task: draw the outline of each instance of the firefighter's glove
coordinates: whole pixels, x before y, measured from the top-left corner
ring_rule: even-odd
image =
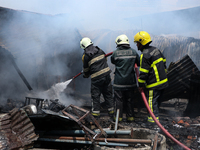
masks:
[[[138,87],[139,92],[140,92],[144,91],[144,87]]]

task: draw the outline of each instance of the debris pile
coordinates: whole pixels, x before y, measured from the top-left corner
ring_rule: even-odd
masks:
[[[0,149],[4,150],[11,149],[15,149],[32,147],[33,145],[33,141],[35,141],[38,139],[38,135],[35,134],[34,129],[35,129],[32,123],[28,117],[25,111],[21,109],[22,110],[19,110],[16,108],[14,109],[8,113],[0,115]]]
[[[132,129],[134,128],[126,129],[119,130],[115,122],[115,128],[113,127],[113,123],[106,115],[106,118],[101,118],[97,120],[91,115],[90,111],[84,109],[73,105],[69,105],[69,106],[63,109],[58,113],[54,113],[49,110],[44,110],[45,116],[43,113],[42,121],[47,120],[45,115],[51,115],[51,118],[59,117],[59,121],[62,125],[56,128],[57,127],[51,125],[45,128],[39,129],[36,124],[36,133],[39,133],[39,139],[37,140],[37,144],[44,148],[53,148],[51,147],[59,148],[66,144],[73,144],[73,148],[71,145],[71,149],[78,148],[80,149],[84,147],[84,146],[88,148],[93,149],[99,146],[105,146],[108,148],[126,148],[147,148],[149,149],[154,146],[162,149],[166,147],[166,140],[164,136],[160,134],[157,134],[157,132],[143,129]],[[40,122],[41,125],[41,120],[38,115],[37,117],[30,116],[30,117],[34,124]],[[100,125],[107,126],[104,130]],[[45,145],[45,141],[46,142],[51,143]],[[63,118],[62,121],[60,119]],[[65,127],[63,126],[65,123]],[[52,145],[50,144],[55,143]]]
[[[183,143],[188,147],[195,150],[200,148],[200,141],[199,143],[200,135],[200,121],[199,117],[195,118],[185,117],[177,117],[175,118],[171,118],[167,120],[163,121],[163,124],[168,131],[178,140],[182,143]],[[169,139],[167,139],[167,144],[168,142],[169,146],[174,147],[175,150],[177,146],[173,141],[172,141]]]
[[[160,122],[165,129],[175,138],[182,143],[191,149],[198,150],[200,147],[200,140],[199,142],[200,134],[200,117],[191,118],[187,116],[184,116],[185,113],[184,113],[188,103],[188,100],[182,99],[177,100],[173,99],[175,100],[171,100],[163,102],[160,107]],[[165,135],[160,129],[154,126],[145,126],[145,119],[148,115],[146,108],[142,108],[138,114],[138,112],[136,108],[135,113],[136,111],[135,122],[131,123],[123,122],[120,124],[120,128],[122,128],[126,129],[131,127],[136,128],[147,128],[154,131],[157,131],[162,134]],[[182,150],[183,148],[178,145],[169,138],[166,135],[166,150]],[[175,105],[177,105],[180,107],[175,107]]]

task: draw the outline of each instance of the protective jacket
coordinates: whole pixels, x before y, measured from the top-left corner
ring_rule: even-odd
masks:
[[[151,89],[155,89],[160,90],[166,88],[168,85],[168,80],[166,72],[166,60],[160,50],[155,47],[151,46],[147,46],[143,51],[143,52],[140,57],[140,73],[138,81],[139,82],[139,86],[142,87],[145,85],[149,90]]]
[[[82,58],[83,64],[83,72],[85,77],[87,77],[91,76],[91,81],[96,80],[106,76],[111,72],[110,68],[108,66],[104,51],[102,51],[99,47],[91,45],[90,46],[86,48]]]
[[[100,95],[102,94],[104,98],[107,105],[108,110],[108,114],[111,116],[113,116],[114,112],[114,105],[112,95],[112,90],[110,74],[111,71],[109,67],[108,68],[107,60],[105,57],[105,53],[101,49],[96,46],[91,45],[86,48],[82,58],[83,64],[83,69],[84,77],[88,77],[91,76],[91,88],[92,108],[92,115],[96,117],[99,117],[100,115],[100,107],[101,109],[100,102]]]
[[[131,48],[128,44],[124,44],[126,45],[120,45],[113,53],[111,57],[111,61],[114,65],[115,63],[115,75],[113,87],[116,90],[128,90],[132,89],[137,86],[136,81],[135,72],[134,68],[135,62],[139,67],[140,63],[139,56],[135,50]]]

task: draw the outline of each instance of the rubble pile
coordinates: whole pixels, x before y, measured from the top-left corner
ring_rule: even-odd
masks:
[[[105,147],[115,148],[121,148],[130,147],[129,143],[124,145],[121,139],[121,143],[115,143],[115,145],[112,145],[114,140],[117,140],[112,138],[126,139],[127,141],[132,138],[132,148],[143,148],[147,145],[150,145],[150,149],[152,148],[152,144],[146,144],[149,142],[148,139],[154,140],[156,134],[158,131],[159,135],[158,141],[162,140],[160,139],[161,135],[165,136],[166,140],[166,150],[182,150],[182,148],[165,135],[158,127],[152,126],[146,126],[145,124],[148,113],[146,108],[134,108],[135,114],[135,121],[131,123],[126,122],[125,120],[117,125],[117,131],[116,128],[116,123],[108,117],[105,107],[102,104],[101,116],[99,120],[96,120],[97,126],[95,124],[95,120],[91,117],[89,113],[90,107],[85,108],[84,106],[79,107],[72,105],[67,107],[63,105],[57,100],[50,100],[49,107],[36,107],[41,110],[36,113],[26,113],[29,117],[35,128],[35,132],[40,137],[33,143],[35,143],[33,147],[42,148],[56,148],[64,146],[68,146],[72,149],[76,148],[83,150],[93,149],[91,140],[95,137],[98,144],[102,149],[106,144],[104,140],[107,134],[107,141],[110,145]],[[160,109],[160,122],[167,131],[174,137],[179,141],[191,149],[198,150],[200,147],[200,116],[194,118],[190,117],[184,115],[188,102],[188,100],[184,99],[173,99],[162,103]],[[150,137],[141,137],[143,130],[147,130],[152,133]],[[97,137],[95,132],[99,133],[102,129],[107,133],[99,134],[99,137]],[[115,135],[115,133],[120,133],[120,131],[124,131],[124,134],[128,135]],[[133,144],[135,139],[141,139],[134,144]],[[73,142],[75,141],[71,139],[76,139],[76,144]],[[86,132],[88,132],[90,136],[87,136]],[[145,139],[147,143],[142,143]],[[136,130],[140,131],[138,134]],[[58,140],[59,142],[54,142]],[[124,115],[125,118],[125,112]]]
[[[5,150],[10,149],[8,150],[14,149],[18,149],[22,148],[27,149],[28,147],[32,147],[33,143],[34,140],[35,142],[38,138],[38,135],[35,134],[34,129],[35,129],[32,123],[24,110],[19,110],[16,108],[7,113],[4,114],[0,114],[0,148],[1,150]]]
[[[196,150],[200,149],[200,116],[193,118],[187,117],[189,116],[184,116],[185,110],[187,106],[188,102],[188,101],[184,99],[181,99],[177,100],[172,100],[166,101],[161,104],[160,111],[160,122],[165,129],[175,138],[182,143],[191,149]],[[118,126],[121,128],[127,129],[128,128],[147,128],[152,130],[157,131],[161,134],[162,134],[166,136],[166,145],[167,150],[183,150],[183,148],[178,145],[165,135],[158,127],[159,126],[146,126],[145,123],[146,122],[145,118],[147,118],[148,114],[146,108],[142,108],[139,113],[136,108],[135,111],[136,113],[135,118],[135,122],[131,123],[123,122]]]

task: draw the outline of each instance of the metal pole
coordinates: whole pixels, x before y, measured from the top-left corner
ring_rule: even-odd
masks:
[[[117,109],[116,119],[115,124],[115,133],[117,131],[118,127],[119,114],[119,111],[121,110]]]
[[[116,138],[95,138],[95,141],[100,142],[104,141],[102,142],[106,141],[104,140],[106,139],[107,142],[113,142],[122,143],[120,142],[127,143],[136,143],[151,144],[152,142],[152,141],[148,139],[128,139]],[[59,136],[44,136],[44,138],[52,139],[67,140],[77,140],[86,141],[90,141],[90,138],[86,137],[75,137]]]
[[[154,138],[153,149],[151,150],[157,150],[157,146],[158,138],[158,133],[156,133]]]
[[[38,141],[42,141],[53,142],[59,142],[70,143],[85,144],[91,144],[89,145],[94,144],[90,141],[87,141],[73,140],[55,139],[43,138],[39,138]],[[104,142],[97,142],[95,143],[99,145],[110,146],[115,146],[128,147],[129,145],[128,144],[118,143],[112,143],[108,142],[110,143]]]
[[[36,131],[37,133],[41,133],[49,135],[64,135],[62,136],[71,135],[85,135],[86,133],[82,130],[52,130],[50,131]],[[105,134],[112,135],[131,135],[131,131],[129,130],[116,130],[118,131],[112,130],[103,130],[107,133]],[[98,134],[99,133],[101,132],[99,131],[93,131]]]

